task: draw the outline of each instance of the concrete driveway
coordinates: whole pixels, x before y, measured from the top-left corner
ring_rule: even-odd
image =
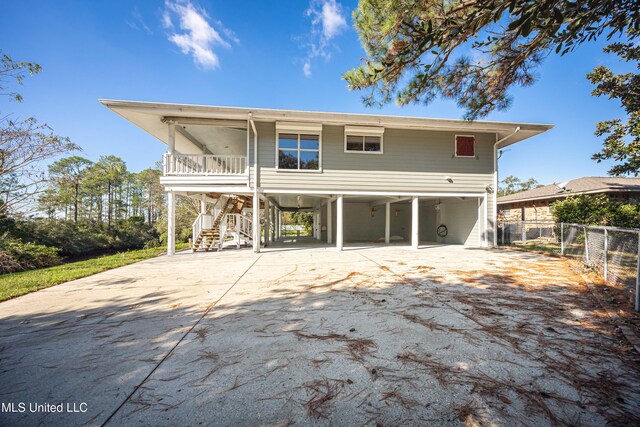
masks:
[[[452,245],[415,250],[399,247],[352,248],[341,253],[325,247],[265,251],[258,256],[247,250],[228,250],[218,253],[185,253],[141,262],[0,303],[0,425],[330,425],[537,425],[640,424],[640,370],[637,357],[580,280],[562,260],[520,252],[476,250]],[[32,405],[63,403],[63,414]]]

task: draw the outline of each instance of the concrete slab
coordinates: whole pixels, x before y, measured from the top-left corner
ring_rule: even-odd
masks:
[[[162,257],[51,288],[0,304],[0,403],[86,403],[86,413],[0,413],[0,424],[131,425],[250,425],[401,424],[474,425],[637,424],[640,420],[640,371],[636,355],[614,329],[583,283],[562,260],[520,252],[476,250],[455,246],[434,246],[415,251],[405,247],[352,247],[343,252],[311,242],[303,248],[276,244],[258,256],[245,249]]]

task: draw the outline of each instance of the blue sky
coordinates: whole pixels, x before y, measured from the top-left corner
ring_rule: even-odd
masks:
[[[445,118],[461,118],[464,113],[451,102],[439,101],[426,106],[387,106],[381,109],[365,108],[361,102],[361,94],[349,91],[341,77],[343,72],[356,65],[364,54],[352,24],[351,13],[357,1],[315,0],[281,0],[245,2],[204,0],[190,3],[183,1],[22,1],[5,2],[0,20],[0,49],[14,59],[37,62],[43,66],[44,72],[28,80],[18,89],[26,101],[20,104],[0,100],[0,113],[14,113],[15,117],[34,116],[83,147],[85,156],[95,160],[101,155],[114,154],[123,158],[132,170],[142,170],[160,159],[164,145],[99,104],[97,99],[104,98],[236,106],[410,115]],[[513,89],[514,104],[508,111],[492,113],[486,120],[515,121],[556,124],[552,131],[511,147],[500,160],[500,178],[513,174],[524,180],[533,177],[542,183],[558,182],[581,176],[605,175],[610,164],[598,164],[589,158],[602,144],[593,134],[596,121],[623,116],[617,102],[590,96],[592,87],[584,76],[597,65],[607,65],[618,71],[629,70],[617,62],[615,57],[602,53],[605,40],[583,46],[565,57],[550,56],[538,71],[539,79],[535,86]]]

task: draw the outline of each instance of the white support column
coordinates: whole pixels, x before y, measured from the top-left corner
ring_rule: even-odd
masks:
[[[327,243],[332,245],[332,201],[328,199],[327,206]]]
[[[388,202],[385,205],[385,244],[389,244],[390,242],[390,232],[391,210],[391,204],[392,203]]]
[[[168,151],[171,155],[175,153],[175,122],[171,121],[167,121],[168,127]]]
[[[411,240],[411,244],[413,249],[418,249],[419,245],[419,197],[412,197],[412,217]]]
[[[256,254],[260,252],[260,241],[261,237],[260,222],[260,199],[257,192],[254,192],[253,201],[253,213],[252,217],[253,233],[253,250]]]
[[[204,194],[201,195],[200,206],[200,213],[202,214],[206,214],[206,195]]]
[[[339,195],[336,200],[337,208],[337,212],[336,247],[339,251],[343,250],[343,227],[344,223],[343,216],[343,196]]]
[[[265,247],[269,245],[270,239],[270,214],[271,208],[270,203],[268,199],[265,199],[264,204],[265,223],[264,238],[264,245]]]
[[[167,195],[168,226],[167,249],[167,255],[172,256],[175,254],[175,195],[173,191],[169,191]]]
[[[484,230],[483,234],[484,238],[483,245],[485,247],[489,247],[489,242],[488,227],[489,223],[488,212],[488,203],[489,205],[488,193],[485,192],[483,203],[483,223],[484,225],[483,230]],[[497,226],[497,222],[494,218],[493,224],[494,230]],[[495,235],[495,231],[493,234]],[[494,217],[495,219],[495,214]]]

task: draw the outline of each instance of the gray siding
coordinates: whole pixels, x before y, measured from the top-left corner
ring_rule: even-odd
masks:
[[[488,185],[493,186],[493,146],[495,134],[476,134],[476,158],[454,158],[454,144],[455,132],[386,129],[384,135],[384,153],[380,155],[344,153],[344,128],[340,126],[324,126],[322,134],[321,163],[322,172],[276,171],[276,136],[275,123],[256,123],[258,134],[259,186],[275,192],[279,190],[297,190],[305,192],[330,191],[338,195],[340,191],[429,192],[447,192],[484,193]],[[473,214],[473,221],[477,221],[477,206],[474,200],[474,208],[469,211],[470,202],[465,204],[466,208],[453,207],[452,211],[466,228]],[[406,207],[409,224],[403,227],[404,218],[392,226],[391,235],[400,235],[408,239],[410,235],[410,208]],[[451,243],[479,244],[477,227],[467,237],[455,235],[449,239]],[[421,239],[431,240],[434,236],[431,226],[434,222],[433,213],[424,212],[421,216],[421,224],[429,224],[429,232],[421,233]],[[493,240],[493,194],[489,194],[487,234],[489,245]],[[250,146],[249,164],[253,166],[253,141]],[[250,179],[253,187],[254,174],[252,169]],[[349,236],[345,234],[345,240],[351,240]],[[445,177],[451,178],[451,183]],[[404,216],[405,212],[398,213]]]
[[[260,123],[257,127],[259,138],[258,156],[260,169],[260,187],[275,189],[377,191],[414,191],[418,192],[439,191],[446,192],[465,191],[484,192],[485,186],[492,183],[494,134],[476,134],[476,158],[454,158],[454,132],[386,129],[384,136],[384,155],[344,153],[344,131],[342,126],[324,126],[322,136],[322,173],[276,171],[276,132],[274,123]],[[446,181],[444,176],[449,176],[454,182]]]

